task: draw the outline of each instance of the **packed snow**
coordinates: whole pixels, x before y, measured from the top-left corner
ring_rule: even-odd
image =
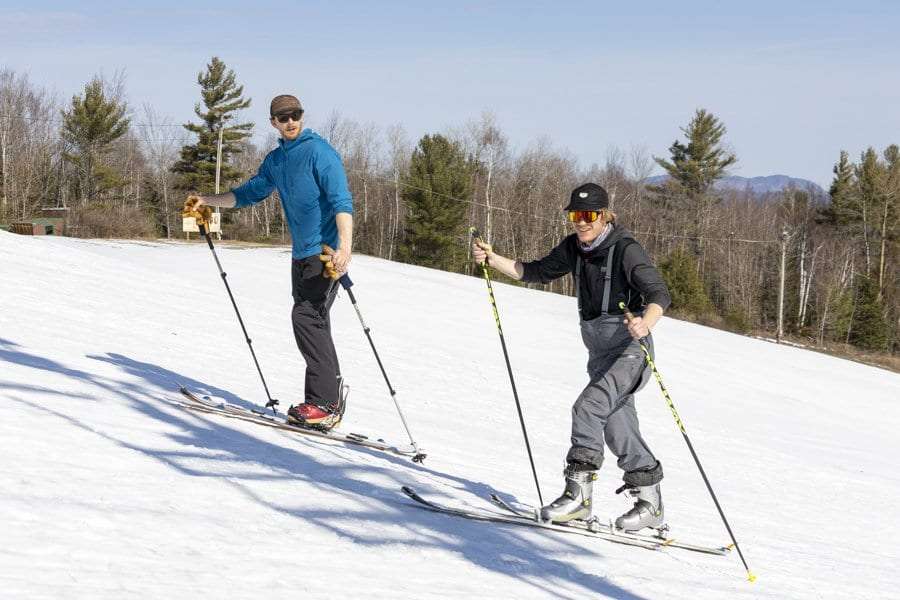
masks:
[[[655,552],[562,533],[476,522],[422,510],[399,491],[404,484],[448,505],[491,509],[489,493],[529,505],[538,501],[484,280],[356,255],[351,271],[356,296],[416,441],[429,455],[422,466],[400,457],[183,409],[176,404],[179,384],[245,406],[265,403],[265,394],[209,249],[204,243],[107,241],[0,235],[0,598],[517,598],[900,598],[900,518],[900,471],[896,466],[900,417],[900,376],[877,368],[665,318],[655,332],[658,367],[757,580],[750,584],[736,552],[722,558],[672,549]],[[587,381],[574,299],[495,283],[496,296],[545,501],[560,493],[572,402]],[[304,365],[290,331],[290,250],[221,244],[216,247],[273,396],[287,405],[302,399]],[[643,435],[664,465],[663,497],[674,538],[722,546],[731,542],[655,381],[637,395]],[[342,428],[401,444],[409,442],[350,302],[342,291],[332,311],[334,336],[352,395]],[[610,455],[595,486],[595,513],[606,519],[625,511],[629,501],[613,493],[622,477]]]

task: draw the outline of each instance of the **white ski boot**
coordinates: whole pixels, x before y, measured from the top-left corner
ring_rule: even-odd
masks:
[[[636,532],[648,527],[658,529],[664,525],[664,508],[661,497],[660,484],[655,484],[650,486],[629,486],[621,488],[617,491],[624,490],[636,499],[634,506],[614,521],[616,528],[627,532]]]
[[[597,477],[595,471],[589,470],[575,470],[574,466],[570,465],[564,471],[566,486],[562,495],[548,505],[541,509],[541,520],[560,523],[578,519],[587,521],[592,515],[592,490],[593,482]]]

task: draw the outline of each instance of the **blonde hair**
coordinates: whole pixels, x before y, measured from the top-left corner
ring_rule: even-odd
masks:
[[[615,223],[617,215],[611,209],[605,208],[600,210],[600,218],[604,224]]]

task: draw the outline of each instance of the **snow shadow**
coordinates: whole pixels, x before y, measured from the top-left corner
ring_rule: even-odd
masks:
[[[67,422],[122,447],[152,458],[189,477],[213,478],[267,509],[317,526],[375,550],[400,544],[415,549],[439,548],[456,554],[480,568],[524,582],[552,597],[580,599],[585,592],[625,600],[638,600],[642,597],[620,587],[601,576],[580,569],[565,560],[566,555],[576,554],[603,563],[603,555],[561,534],[551,535],[518,527],[476,522],[423,510],[401,495],[400,486],[415,482],[432,497],[453,497],[443,491],[453,482],[482,497],[494,490],[487,485],[415,465],[410,460],[358,446],[346,446],[286,432],[257,437],[254,426],[219,416],[179,409],[165,398],[180,383],[247,407],[256,406],[227,391],[150,363],[138,361],[119,354],[89,355],[91,359],[115,365],[130,377],[120,380],[98,376],[26,352],[12,342],[1,340],[0,359],[42,371],[58,373],[92,386],[91,394],[64,394],[68,397],[123,402],[135,410],[168,426],[161,434],[178,447],[164,450],[138,445],[65,412],[67,405],[50,407],[22,397],[9,399]],[[288,502],[269,499],[266,482],[287,481],[298,486],[299,493]],[[0,389],[44,394],[53,390],[0,380]],[[338,495],[342,500],[334,508],[328,507],[327,495]],[[310,506],[299,506],[292,499],[314,498]],[[353,498],[353,510],[346,510],[347,498]],[[309,487],[319,490],[319,497],[309,494]],[[384,527],[364,527],[360,523]]]

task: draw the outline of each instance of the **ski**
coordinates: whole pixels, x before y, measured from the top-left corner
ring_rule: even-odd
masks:
[[[434,512],[456,516],[472,520],[531,527],[545,530],[578,535],[606,540],[615,543],[652,550],[658,550],[666,547],[661,540],[651,541],[632,539],[599,531],[594,531],[554,524],[541,522],[531,518],[483,510],[455,508],[439,504],[424,498],[409,486],[403,486],[402,491],[420,507]]]
[[[187,401],[177,401],[178,405],[190,410],[228,417],[308,436],[326,439],[344,443],[366,447],[388,453],[411,458],[414,462],[421,463],[426,457],[425,453],[410,446],[395,446],[380,439],[376,440],[364,435],[355,433],[343,433],[332,430],[326,431],[301,427],[287,422],[284,417],[271,415],[257,410],[248,409],[220,400],[214,400],[199,396],[184,386],[181,386],[179,391]]]
[[[731,551],[731,546],[718,547],[698,545],[681,541],[675,538],[643,534],[626,532],[616,528],[610,523],[605,523],[594,517],[588,521],[578,520],[570,521],[559,526],[575,528],[595,532],[601,532],[629,539],[658,543],[662,546],[682,549],[695,552],[717,555],[725,555]],[[491,494],[490,498],[491,502],[500,508],[514,515],[524,518],[535,519],[534,513],[530,513],[523,509],[515,507],[495,494]]]

